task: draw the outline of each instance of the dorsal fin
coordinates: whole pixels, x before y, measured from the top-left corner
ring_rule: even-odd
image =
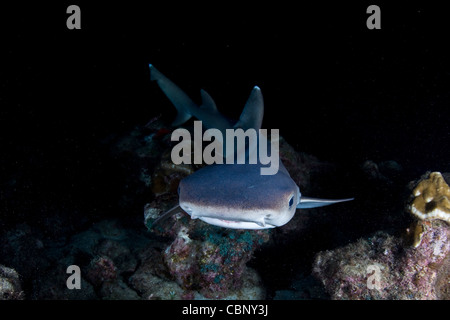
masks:
[[[201,95],[202,103],[200,107],[201,108],[210,112],[218,112],[216,105],[213,99],[212,98],[205,90],[201,89]]]
[[[256,129],[256,130],[260,129],[262,124],[264,111],[264,106],[262,94],[260,88],[257,86],[255,86],[252,91],[250,95],[240,116],[239,120],[234,126],[234,128],[242,128],[244,131],[250,128]]]

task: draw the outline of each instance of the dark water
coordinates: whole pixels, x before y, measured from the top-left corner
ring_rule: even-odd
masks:
[[[403,182],[415,179],[428,170],[450,171],[449,151],[450,57],[447,40],[449,28],[442,7],[382,6],[382,30],[367,30],[365,22],[367,5],[306,5],[285,7],[269,4],[248,8],[226,4],[216,7],[195,8],[188,5],[174,8],[153,6],[121,5],[94,6],[82,3],[82,30],[66,30],[66,5],[36,5],[2,10],[1,26],[0,121],[0,141],[1,225],[5,230],[19,222],[37,223],[46,230],[49,218],[56,214],[70,216],[75,228],[101,217],[131,215],[141,220],[143,203],[138,201],[125,210],[117,204],[125,189],[126,178],[118,160],[110,157],[108,139],[123,135],[160,114],[167,122],[174,118],[174,109],[155,85],[149,82],[148,62],[153,64],[198,100],[200,87],[208,91],[224,114],[237,118],[253,86],[260,85],[265,99],[264,128],[280,128],[280,134],[298,150],[338,164],[351,173],[366,160],[381,161],[394,160],[403,167]],[[356,191],[351,176],[339,186]]]

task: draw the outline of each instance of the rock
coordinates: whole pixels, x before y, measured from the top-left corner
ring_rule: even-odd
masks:
[[[313,266],[313,273],[322,283],[332,299],[437,299],[448,298],[449,286],[448,279],[449,273],[450,229],[443,221],[435,221],[432,226],[426,227],[423,235],[421,244],[416,248],[412,246],[406,241],[383,232],[379,232],[369,238],[361,239],[357,242],[331,251],[324,251],[317,254]],[[372,287],[369,283],[372,279],[376,280],[376,286]]]
[[[0,265],[0,300],[20,300],[24,299],[24,294],[21,288],[21,283],[19,274],[13,269],[2,265]]]
[[[96,287],[101,286],[104,282],[113,281],[117,278],[117,269],[112,259],[106,256],[98,256],[91,260],[89,265],[86,269],[86,279],[92,284]]]
[[[254,250],[260,246],[269,239],[269,231],[265,230],[253,231],[225,229],[207,225],[203,223],[196,226],[201,226],[205,229],[190,230],[186,228],[182,228],[173,242],[164,252],[164,260],[171,274],[180,286],[188,290],[197,290],[205,297],[214,299],[223,298],[230,295],[231,291],[241,290],[244,282],[243,276],[247,269],[246,264],[252,257]],[[201,236],[195,240],[192,235]]]

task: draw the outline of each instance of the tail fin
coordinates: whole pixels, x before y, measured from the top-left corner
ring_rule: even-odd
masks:
[[[297,206],[297,208],[302,209],[313,208],[325,206],[337,203],[349,201],[354,200],[354,198],[343,199],[335,200],[323,199],[313,198],[303,197],[303,195],[300,199],[300,203]]]
[[[192,110],[192,108],[197,108],[199,107],[176,85],[161,73],[151,64],[149,64],[150,72],[150,80],[156,81],[161,89],[168,98],[176,108],[178,112],[176,117],[172,124],[174,126],[178,126],[189,120],[192,116],[189,110]]]

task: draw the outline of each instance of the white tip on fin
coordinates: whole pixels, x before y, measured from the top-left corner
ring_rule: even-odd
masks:
[[[153,81],[158,81],[165,78],[165,76],[158,71],[152,64],[149,64],[150,74],[150,80]]]
[[[240,116],[239,121],[235,124],[234,128],[241,128],[245,130],[252,128],[257,130],[261,128],[262,123],[263,119],[264,109],[263,97],[260,88],[256,85],[251,92],[251,93]]]

